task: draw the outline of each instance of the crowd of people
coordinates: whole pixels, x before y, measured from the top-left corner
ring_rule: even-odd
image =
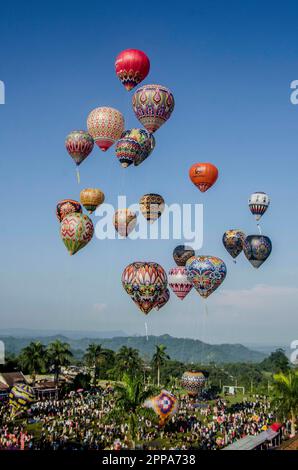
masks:
[[[2,404],[0,408],[0,449],[64,450],[81,449],[101,450],[106,449],[125,449],[131,447],[131,441],[128,424],[124,422],[120,423],[111,413],[115,406],[115,398],[111,390],[88,393],[73,393],[60,400],[54,399],[46,399],[36,403],[22,417],[10,422],[8,405]],[[202,403],[196,404],[187,397],[180,397],[179,411],[162,429],[156,421],[140,415],[137,424],[137,441],[142,448],[149,449],[190,449],[213,450],[219,449],[244,436],[257,434],[268,427],[275,419],[274,415],[270,408],[270,402],[264,397],[257,397],[252,401],[243,401],[231,406],[228,400],[219,399],[211,403]]]

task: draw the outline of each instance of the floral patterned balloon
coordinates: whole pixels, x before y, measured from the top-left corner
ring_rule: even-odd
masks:
[[[88,131],[93,138],[95,142],[102,151],[105,151],[113,145],[121,136],[124,130],[124,118],[121,112],[113,108],[107,107],[99,107],[91,111],[88,117],[87,122]]]
[[[122,284],[125,290],[143,313],[148,314],[154,306],[159,296],[167,287],[167,276],[163,268],[158,263],[150,262],[133,262],[124,269],[122,276]]]
[[[175,104],[174,97],[171,91],[162,85],[144,85],[136,90],[133,96],[133,109],[137,118],[149,133],[153,133],[158,129],[169,119],[174,109]]]
[[[88,216],[78,213],[73,213],[68,215],[62,220],[61,227],[60,231],[62,240],[70,254],[73,255],[89,243],[93,236],[94,230],[93,224],[91,220]]]
[[[59,201],[56,207],[56,214],[59,221],[60,222],[69,214],[77,212],[78,213],[82,213],[82,209],[81,204],[77,201],[70,199],[67,199]]]
[[[188,260],[186,264],[187,273],[189,281],[191,282],[199,294],[204,298],[206,298],[214,292],[221,284],[224,280],[226,276],[227,271],[225,263],[220,259],[216,257],[212,256],[199,256],[197,257],[193,257]]]

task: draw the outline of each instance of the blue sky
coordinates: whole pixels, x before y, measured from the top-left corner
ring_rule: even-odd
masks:
[[[0,130],[2,225],[0,236],[2,251],[0,323],[5,328],[12,327],[111,330],[119,329],[131,333],[144,333],[144,318],[121,288],[121,274],[124,267],[134,260],[150,260],[158,262],[166,269],[173,267],[172,251],[177,241],[94,240],[74,257],[70,257],[60,239],[55,207],[58,200],[69,197],[78,199],[81,188],[96,186],[105,192],[107,202],[115,203],[118,194],[126,194],[129,203],[137,202],[142,194],[149,192],[161,193],[168,204],[175,203],[204,203],[204,245],[200,253],[222,257],[228,266],[228,275],[222,287],[210,298],[208,317],[204,317],[202,302],[194,291],[182,303],[173,296],[165,308],[147,317],[149,333],[194,337],[213,342],[239,342],[288,343],[298,337],[297,236],[297,145],[298,107],[290,103],[290,82],[298,78],[297,5],[293,2],[205,2],[197,1],[175,2],[136,3],[131,6],[122,2],[75,2],[15,3],[1,7],[1,79],[6,85],[6,104],[0,107]],[[158,83],[168,86],[175,96],[176,106],[171,118],[156,134],[156,148],[147,161],[137,168],[121,169],[112,149],[105,154],[96,148],[81,167],[81,187],[76,182],[73,165],[64,148],[64,140],[69,130],[86,127],[87,114],[96,106],[110,105],[124,112],[127,128],[139,126],[130,106],[131,96],[121,85],[114,73],[114,59],[120,51],[130,47],[143,49],[151,59],[151,71],[144,83]],[[257,190],[267,191],[272,203],[262,222],[263,232],[271,237],[273,254],[258,271],[241,256],[235,267],[222,245],[221,238],[225,229],[241,227],[248,235],[257,231],[247,206],[248,195]],[[220,176],[216,185],[203,195],[188,180],[188,168],[197,161],[211,161],[219,168]]]

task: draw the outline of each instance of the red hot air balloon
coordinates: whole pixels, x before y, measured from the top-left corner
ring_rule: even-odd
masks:
[[[129,91],[145,79],[149,72],[150,68],[150,63],[149,59],[145,53],[139,50],[135,49],[128,49],[121,52],[117,57],[115,63],[115,70],[118,77],[126,89]]]
[[[209,163],[196,163],[189,169],[189,176],[194,185],[202,192],[207,191],[216,181],[218,177],[218,170],[213,164]]]

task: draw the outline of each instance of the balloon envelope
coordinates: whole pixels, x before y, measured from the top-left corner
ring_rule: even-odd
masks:
[[[105,151],[113,145],[121,136],[124,130],[124,118],[121,112],[113,108],[109,107],[98,107],[91,111],[88,117],[87,122],[88,131],[93,138],[95,142],[102,151]]]
[[[66,216],[61,223],[61,227],[60,232],[62,240],[70,254],[70,256],[74,254],[85,246],[92,238],[94,231],[93,223],[89,217],[85,215],[78,213],[73,213]]]
[[[140,147],[140,151],[136,158],[133,161],[134,165],[137,166],[143,162],[152,152],[155,146],[155,140],[154,136],[144,129],[133,128],[125,131],[122,135],[120,139],[128,139],[136,141]]]
[[[122,284],[126,292],[130,295],[132,299],[138,306],[143,313],[148,314],[154,306],[158,297],[167,287],[167,277],[165,271],[158,263],[150,262],[133,262],[124,269],[122,276]]]
[[[169,286],[176,295],[180,300],[183,300],[188,293],[189,293],[193,286],[191,282],[188,279],[187,275],[187,271],[185,267],[179,266],[181,267],[175,267],[171,269],[168,273],[168,282]]]
[[[266,211],[268,208],[270,204],[270,199],[268,195],[266,193],[262,192],[255,192],[250,196],[249,201],[249,207],[251,212],[255,217],[255,218],[258,222],[262,216]]]
[[[199,256],[197,257],[193,257],[188,260],[186,264],[186,267],[189,281],[191,282],[199,294],[204,298],[206,298],[214,292],[221,284],[224,280],[226,276],[227,271],[225,263],[220,259],[216,257],[212,256]]]
[[[150,68],[150,62],[148,56],[142,51],[135,49],[126,49],[119,54],[116,59],[115,64],[115,70],[117,75],[121,82],[128,91],[133,88],[146,78],[149,72]]]
[[[195,252],[191,247],[184,245],[179,245],[174,249],[173,254],[174,261],[176,262],[177,266],[185,266],[185,265],[187,261],[190,257],[195,256]]]
[[[245,235],[241,230],[235,229],[231,230],[229,230],[224,233],[222,241],[226,249],[233,258],[235,258],[242,252],[243,248],[243,242],[245,238]]]
[[[82,213],[82,209],[81,204],[77,201],[70,199],[67,199],[59,201],[56,207],[56,215],[59,221],[60,223],[66,215],[73,213]]]
[[[158,129],[169,119],[174,109],[175,103],[173,94],[170,90],[161,85],[145,85],[137,89],[133,96],[133,109],[137,118],[149,133],[153,133]]]
[[[65,142],[65,146],[69,154],[73,159],[77,166],[81,164],[85,160],[92,150],[94,145],[94,141],[91,135],[87,132],[83,130],[75,130],[70,133],[66,138]]]
[[[10,411],[12,415],[21,410],[26,408],[26,406],[30,405],[35,399],[35,393],[33,388],[28,385],[23,383],[20,383],[13,386],[10,391],[9,396],[9,401]]]
[[[124,132],[121,137],[118,141],[115,148],[115,152],[118,159],[121,164],[121,166],[125,168],[129,166],[137,161],[141,154],[141,146],[136,140],[131,138]]]
[[[94,212],[98,206],[102,204],[103,203],[105,198],[104,194],[100,189],[94,188],[85,188],[87,189],[83,189],[80,193],[80,200],[82,204],[85,208],[90,214]]]
[[[269,256],[272,250],[272,246],[270,238],[266,236],[262,235],[250,235],[245,238],[243,245],[243,250],[246,257],[255,268],[259,268]]]
[[[137,222],[137,218],[135,213],[128,209],[120,209],[115,212],[113,219],[113,224],[116,230],[121,236],[126,237],[130,234],[135,227]]]
[[[149,223],[153,223],[160,217],[164,210],[164,200],[162,196],[158,194],[153,193],[149,193],[142,196],[139,202],[141,212],[146,219]]]
[[[199,371],[187,371],[183,373],[181,380],[181,386],[187,391],[190,396],[194,396],[199,394],[203,388],[207,380],[203,373]]]
[[[157,298],[156,303],[155,301],[154,307],[156,310],[160,310],[163,306],[165,306],[168,301],[169,301],[170,297],[170,293],[169,289],[165,289]]]
[[[162,390],[160,394],[149,399],[144,403],[144,407],[153,409],[159,418],[159,423],[162,427],[166,422],[168,420],[177,412],[178,408],[178,401],[176,397],[171,393],[166,390]]]
[[[192,165],[189,171],[189,176],[194,185],[202,192],[207,191],[216,181],[218,177],[218,170],[213,164],[209,163],[196,163]]]

